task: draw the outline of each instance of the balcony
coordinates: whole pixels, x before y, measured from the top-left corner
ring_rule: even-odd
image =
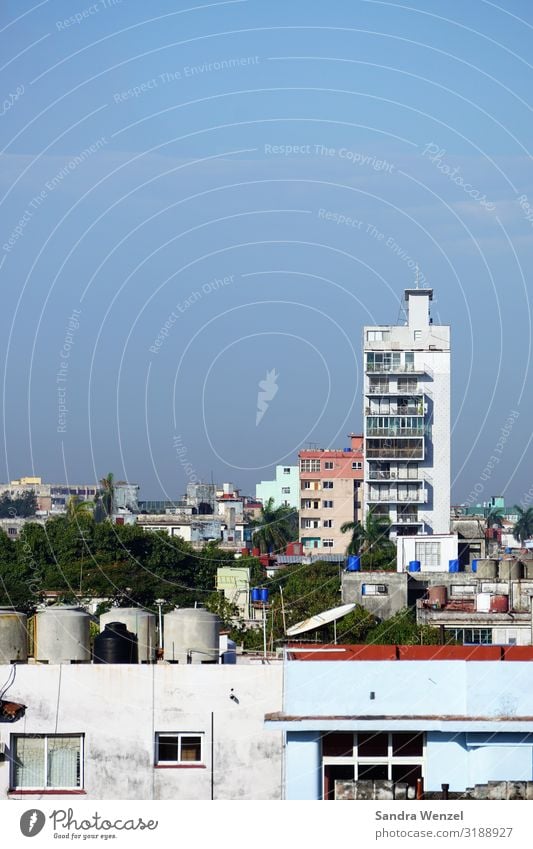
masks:
[[[370,493],[368,497],[368,502],[371,503],[419,503],[417,504],[427,503],[428,499],[428,491],[421,488],[417,494],[398,492],[390,489],[388,493],[380,493],[378,494]]]
[[[392,525],[422,525],[423,523],[420,518],[415,514],[398,514],[395,521],[394,519],[389,519]]]
[[[366,431],[366,436],[369,437],[399,438],[406,437],[424,437],[424,426],[416,428],[378,428],[368,427]]]
[[[390,447],[375,447],[377,448],[368,447],[366,453],[367,459],[375,459],[394,460],[401,459],[424,460],[424,446],[410,447]]]
[[[389,406],[390,412],[383,412],[379,409],[374,409],[370,406],[365,407],[365,416],[389,416],[393,417],[398,416],[411,416],[409,417],[423,416],[425,413],[424,404],[417,404],[416,405],[406,406],[405,405],[399,406],[397,404],[395,410],[392,404]]]
[[[367,477],[367,480],[390,480],[406,482],[421,482],[426,479],[418,476],[408,475],[405,473],[401,473],[395,470],[380,470],[378,471],[370,471]]]
[[[366,372],[370,374],[382,373],[383,374],[424,374],[429,373],[429,368],[425,365],[416,365],[412,363],[366,363]]]

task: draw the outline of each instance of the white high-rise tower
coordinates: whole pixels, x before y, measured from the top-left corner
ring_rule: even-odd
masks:
[[[406,323],[400,325],[364,327],[364,405],[365,473],[364,496],[367,511],[370,507],[388,518],[392,526],[391,536],[419,534],[449,534],[450,523],[450,326],[434,325],[430,316],[430,302],[433,297],[433,289],[405,289]]]

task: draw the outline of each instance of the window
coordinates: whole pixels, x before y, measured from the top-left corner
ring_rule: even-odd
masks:
[[[334,543],[333,540],[334,539],[324,538],[322,541],[322,543],[323,547],[327,547],[332,548]]]
[[[415,542],[415,560],[419,560],[422,565],[436,567],[440,566],[440,550],[441,544],[438,542]]]
[[[319,520],[317,519],[302,519],[301,522],[301,527],[305,529],[315,529],[319,527]]]
[[[421,339],[422,332],[420,331],[422,330],[414,330],[414,340],[417,341]]]
[[[388,341],[390,337],[390,332],[387,330],[368,330],[367,333],[367,341],[371,342],[372,341]]]
[[[179,733],[166,733],[156,733],[155,760],[156,765],[182,765],[203,764],[203,734]]]
[[[329,519],[325,519],[327,520],[323,520],[323,527],[326,528],[333,528],[334,526],[333,520]]]
[[[323,503],[323,507],[326,508],[333,508],[334,504],[335,503],[331,500],[324,500]]]
[[[466,644],[492,644],[492,628],[446,628],[446,634],[453,640]]]
[[[362,462],[360,461],[354,461],[356,462],[352,462],[352,470],[361,470],[362,468]]]
[[[13,735],[12,742],[13,755],[12,764],[12,789],[25,789],[34,790],[55,789],[60,790],[81,789],[83,785],[83,735],[50,735],[37,734],[33,735]]]
[[[388,589],[386,585],[382,584],[362,584],[362,595],[368,596],[371,595],[381,595],[388,594]]]
[[[290,494],[290,487],[282,487],[281,491],[283,495],[284,494]]]
[[[291,467],[284,467],[283,470],[283,474],[286,475],[290,475],[291,473]]]
[[[334,485],[334,482],[332,481],[323,481],[323,489],[333,489]]]
[[[320,471],[320,459],[304,459],[300,461],[300,470],[303,472],[316,472]]]
[[[325,461],[324,464],[324,469],[327,470],[333,470],[334,468],[334,463],[331,461]]]
[[[324,775],[324,799],[335,799],[334,779],[363,780],[391,780],[395,782],[406,782],[411,787],[416,787],[417,779],[423,777],[424,753],[424,734],[417,732],[373,732],[361,733],[331,732],[322,735],[322,760]]]
[[[8,535],[11,536],[16,536],[17,534],[17,528],[15,527],[9,527],[8,530]]]

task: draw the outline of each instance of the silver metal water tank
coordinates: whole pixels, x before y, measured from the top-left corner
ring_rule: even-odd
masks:
[[[15,662],[26,662],[28,650],[27,618],[26,614],[18,612],[11,608],[0,608],[0,664],[9,664]]]
[[[90,662],[90,646],[89,631],[90,615],[76,606],[62,605],[56,605],[37,612],[35,618],[35,635],[34,640],[36,661],[54,664],[77,662]]]
[[[118,622],[125,624],[128,630],[137,636],[138,644],[138,657],[139,663],[149,663],[154,662],[157,648],[156,627],[156,618],[154,614],[141,608],[113,608],[100,616],[100,631],[103,632],[107,624]]]
[[[203,663],[218,663],[219,654],[220,618],[200,607],[191,609],[177,609],[164,615],[164,659],[169,662],[188,663],[198,664]]]

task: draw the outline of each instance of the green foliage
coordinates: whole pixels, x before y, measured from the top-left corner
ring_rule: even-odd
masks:
[[[279,553],[284,551],[288,543],[298,539],[298,513],[292,508],[280,506],[274,508],[274,499],[270,498],[264,503],[259,517],[254,524],[258,526],[258,530],[252,535],[253,546],[260,548],[261,553]]]
[[[439,643],[439,633],[438,629],[417,624],[414,610],[406,607],[389,619],[381,622],[368,632],[366,642],[375,644],[428,645],[435,645]]]
[[[522,544],[528,539],[533,538],[533,507],[529,507],[524,509],[517,505],[515,505],[515,510],[518,515],[518,519],[513,528],[513,534],[515,538],[519,539]]]
[[[347,555],[362,554],[362,565],[364,569],[375,570],[394,571],[396,567],[396,549],[394,545],[389,539],[390,523],[386,518],[378,514],[373,510],[369,510],[366,516],[364,524],[357,522],[346,522],[341,527],[341,533],[351,533],[351,538],[346,551]]]
[[[229,629],[235,627],[235,621],[239,616],[239,610],[237,606],[226,599],[223,593],[219,592],[215,592],[210,595],[205,603],[206,609],[215,614],[220,618],[222,628]]]
[[[13,498],[6,494],[0,496],[0,518],[27,518],[36,514],[37,506],[37,499],[34,491],[29,491]]]
[[[75,515],[53,518],[45,524],[27,523],[16,541],[10,540],[5,533],[0,532],[0,604],[15,605],[19,609],[31,610],[41,599],[45,590],[58,592],[60,601],[72,601],[94,597],[108,599],[107,604],[139,604],[155,610],[155,599],[164,599],[166,608],[202,603],[215,590],[216,566],[236,563],[231,554],[212,544],[199,551],[178,537],[170,537],[164,532],[148,532],[136,525],[114,525],[109,522],[96,523],[85,511]],[[250,559],[250,563],[257,567],[257,561]]]

